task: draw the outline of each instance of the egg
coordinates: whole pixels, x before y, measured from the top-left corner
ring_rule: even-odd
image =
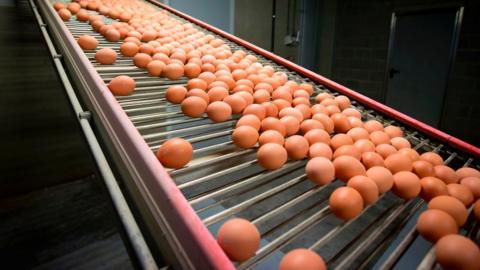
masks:
[[[412,171],[413,167],[413,163],[411,159],[406,156],[399,153],[397,153],[389,156],[384,160],[385,164],[386,167],[394,174],[401,171]]]
[[[357,149],[359,149],[362,154],[368,152],[375,152],[376,148],[375,146],[370,140],[366,139],[360,139],[355,142],[354,145]],[[383,162],[383,156],[382,158],[382,164]]]
[[[268,170],[273,170],[281,168],[287,160],[288,156],[287,152],[284,147],[279,144],[275,143],[266,143],[259,148],[257,152],[257,160],[260,165],[264,168]]]
[[[133,42],[124,42],[120,47],[120,52],[125,56],[130,57],[135,56],[138,52],[139,48],[138,45]]]
[[[229,95],[228,89],[222,86],[216,86],[218,87],[214,87],[208,90],[208,94],[210,102],[219,101],[223,100],[225,98]]]
[[[81,11],[77,12],[76,17],[78,21],[85,22],[89,20],[89,14],[84,10],[79,10]]]
[[[333,150],[335,150],[340,147],[344,145],[353,145],[353,141],[348,135],[344,134],[337,134],[331,138],[330,143],[331,146]]]
[[[191,144],[187,141],[181,138],[172,138],[163,143],[157,152],[156,156],[163,166],[170,168],[174,168],[177,169],[183,167],[191,161],[193,154],[193,148]]]
[[[428,204],[428,209],[436,209],[441,210],[447,213],[453,217],[459,227],[463,226],[467,220],[468,214],[467,210],[464,204],[459,200],[454,197],[446,195],[441,195],[443,196],[438,196],[432,199]]]
[[[379,192],[378,187],[375,181],[374,181],[368,177],[362,175],[358,175],[353,177],[348,181],[347,186],[352,188],[358,191],[362,197],[363,201],[365,205],[369,205],[374,203],[378,200]]]
[[[475,199],[480,198],[480,178],[474,177],[464,177],[460,182],[460,183],[470,189]]]
[[[278,115],[278,108],[271,102],[264,102],[261,104],[265,109],[266,113],[266,117],[277,117]]]
[[[82,49],[85,50],[92,50],[96,49],[98,45],[98,41],[93,37],[88,35],[81,35],[77,40],[77,42]]]
[[[253,127],[255,130],[259,131],[261,126],[261,122],[259,119],[259,118],[252,114],[248,115],[245,115],[243,116],[237,121],[236,126],[237,127],[246,125],[249,126]]]
[[[312,119],[306,119],[302,121],[300,125],[300,130],[302,134],[306,134],[309,131],[315,129],[324,129],[323,125],[319,121]]]
[[[434,168],[432,164],[428,162],[420,160],[416,160],[418,161],[413,162],[412,167],[412,171],[420,178],[431,176],[435,176],[435,173]]]
[[[388,144],[380,144],[375,147],[375,151],[382,156],[382,158],[386,159],[388,157],[396,153],[397,153],[397,151],[392,145]]]
[[[441,265],[443,269],[473,270],[480,268],[480,251],[476,243],[469,239],[463,236],[459,235],[450,234],[443,237],[435,244],[434,249],[437,262]]]
[[[241,113],[246,106],[247,105],[245,100],[241,97],[237,95],[228,95],[222,100],[225,102],[230,105],[231,109],[232,109],[232,113],[236,114]]]
[[[278,131],[274,130],[269,130],[262,132],[260,136],[258,141],[260,146],[264,144],[271,143],[275,143],[280,145],[284,145],[285,140],[284,138]]]
[[[282,259],[279,266],[279,270],[327,270],[326,264],[322,258],[318,254],[313,251],[306,249],[296,249],[287,253]]]
[[[166,66],[163,73],[165,77],[171,80],[177,80],[181,78],[183,76],[184,72],[183,65],[180,64],[175,62],[173,62],[166,65]]]
[[[448,195],[449,195],[456,198],[462,202],[466,207],[468,207],[473,203],[474,199],[473,194],[470,190],[470,189],[463,185],[455,183],[451,184],[447,184]]]
[[[105,39],[106,39],[111,42],[116,42],[120,40],[121,36],[119,31],[115,29],[110,29],[106,31],[105,35]],[[78,14],[77,15],[78,17]]]
[[[319,113],[312,115],[312,119],[316,120],[320,122],[321,122],[324,127],[325,131],[327,131],[327,133],[332,134],[334,131],[334,123],[332,119],[328,116],[325,114]]]
[[[128,76],[124,75],[121,75],[114,78],[109,82],[108,87],[113,94],[116,95],[121,96],[125,96],[129,95],[134,91],[135,87],[136,84],[134,79]]]
[[[65,4],[60,2],[57,2],[53,4],[54,9],[57,11],[59,11],[61,9],[65,8]]]
[[[328,159],[324,157],[319,156],[313,158],[309,160],[305,168],[308,179],[320,186],[328,184],[335,179],[335,169],[333,163]]]
[[[327,144],[319,142],[317,143],[311,144],[309,148],[309,156],[310,158],[319,157],[323,157],[328,159],[331,160],[333,155],[331,148]]]
[[[256,116],[261,120],[262,120],[266,117],[266,113],[265,109],[262,105],[258,104],[253,104],[249,105],[244,109],[243,114],[244,115],[252,114]]]
[[[362,159],[360,159],[362,163],[367,169],[377,166],[385,167],[384,160],[380,155],[374,152],[364,152],[366,153],[362,153],[361,158]]]
[[[290,137],[288,137],[285,141],[285,142],[284,146],[288,154],[288,157],[292,159],[293,160],[300,160],[306,158],[308,154],[309,148],[309,144],[307,140],[302,136],[298,135],[294,135]]]
[[[183,113],[187,116],[195,118],[202,117],[203,114],[206,110],[207,106],[207,102],[203,99],[199,97],[195,96],[191,96],[186,98],[181,102],[181,109]]]
[[[112,64],[116,61],[117,55],[117,54],[113,49],[107,48],[103,48],[96,52],[95,57],[96,61],[101,64]]]
[[[318,103],[319,103],[326,99],[330,99],[334,97],[330,94],[325,92],[321,93],[320,93],[315,97],[315,101]]]
[[[475,177],[480,178],[480,172],[477,170],[473,168],[467,167],[463,167],[456,170],[456,174],[458,175],[459,179],[460,180],[464,178],[472,176]]]
[[[355,142],[361,139],[369,139],[369,134],[367,130],[363,128],[357,127],[355,127],[348,131],[346,134],[352,138],[354,142]]]
[[[361,156],[361,152],[355,146],[351,145],[343,145],[335,150],[333,157],[335,159],[340,156],[345,156],[343,155],[351,156],[359,160],[360,160]]]
[[[239,218],[233,218],[222,224],[217,234],[217,242],[229,258],[234,261],[241,262],[246,260],[254,256],[260,245],[260,234],[256,226],[247,220]]]
[[[187,89],[184,87],[180,85],[174,85],[167,88],[165,95],[166,100],[172,103],[176,104],[180,104],[185,98],[187,93]]]
[[[379,121],[375,120],[370,120],[364,123],[364,127],[369,133],[373,133],[375,131],[382,131],[384,130],[383,126]]]
[[[298,110],[294,108],[288,107],[286,108],[284,108],[279,111],[279,117],[282,118],[286,116],[291,116],[296,117],[300,124],[303,120],[303,114]]]
[[[286,136],[286,130],[285,126],[278,118],[272,117],[267,117],[261,121],[261,128],[263,131],[270,130],[275,130],[279,132],[282,136]]]
[[[401,171],[394,174],[393,176],[394,180],[394,184],[392,189],[393,193],[399,197],[407,200],[412,199],[419,195],[421,191],[420,179],[414,174],[410,172],[405,171]]]
[[[133,57],[133,61],[134,65],[140,68],[146,68],[148,64],[149,63],[153,60],[151,56],[147,54],[143,53],[138,53]]]
[[[458,183],[459,179],[459,178],[455,171],[451,168],[445,165],[438,165],[434,167],[435,176],[443,181],[447,184],[454,183]]]
[[[305,133],[304,137],[306,138],[310,146],[311,145],[320,142],[327,144],[331,143],[330,142],[330,137],[328,133],[325,130],[321,129],[313,129]]]
[[[278,100],[273,100],[272,102],[277,108],[279,112],[284,109],[287,108],[291,107],[291,105],[288,101],[281,99],[276,99]],[[281,117],[284,117],[282,116],[278,115]]]
[[[192,89],[187,92],[186,97],[196,96],[197,97],[201,98],[208,104],[210,101],[209,95],[203,90],[199,89]]]
[[[387,169],[383,167],[378,166],[374,166],[367,170],[366,173],[367,177],[374,181],[376,183],[378,190],[379,193],[383,193],[387,192],[393,187],[394,181],[392,173]]]
[[[259,136],[259,135],[258,131],[254,128],[248,125],[243,125],[241,126],[237,126],[234,130],[232,134],[232,140],[236,146],[243,148],[249,148],[253,147],[257,143]]]
[[[369,137],[372,142],[376,145],[384,144],[388,144],[390,143],[390,139],[389,135],[382,131],[374,131],[370,133]]]
[[[411,144],[410,143],[407,139],[400,137],[395,137],[390,139],[390,144],[396,148],[398,150],[399,150],[403,148],[411,148]]]
[[[351,116],[349,116],[348,118],[347,116],[350,125],[352,128],[359,127],[363,128],[363,123],[361,119]]]
[[[69,21],[71,17],[72,13],[70,12],[71,11],[65,8],[62,8],[58,10],[58,14],[63,21]]]
[[[403,148],[399,150],[398,153],[408,156],[412,161],[417,161],[419,159],[419,155],[417,151],[413,149],[407,148]]]
[[[457,225],[455,221],[450,215],[443,211],[435,209],[430,209],[421,213],[417,221],[416,228],[420,235],[428,241],[435,243],[441,238],[447,235],[454,234],[458,233],[458,229]]]
[[[217,123],[226,121],[230,119],[231,119],[231,117],[232,111],[230,106],[226,103],[222,101],[214,101],[208,105],[206,111],[208,116],[212,121]]]
[[[347,116],[346,116],[343,114],[339,113],[335,113],[330,117],[333,122],[334,126],[334,131],[338,133],[344,133],[348,132],[351,128],[351,126],[348,120]]]
[[[437,153],[431,152],[427,152],[420,155],[419,159],[425,161],[429,162],[433,165],[435,166],[439,165],[443,165],[443,158],[439,155]]]
[[[166,66],[163,61],[157,60],[152,60],[147,64],[146,68],[150,76],[157,76],[157,77],[161,75]]]
[[[444,182],[437,178],[433,177],[425,177],[420,179],[420,183],[422,188],[420,195],[424,200],[428,201],[435,197],[442,195],[448,195],[448,192],[447,187]]]
[[[353,157],[349,156],[341,156],[337,158],[333,160],[333,162],[335,169],[335,174],[337,178],[344,182],[346,182],[351,178],[354,176],[361,175],[365,175],[366,171],[364,167],[360,162],[359,160]]]
[[[195,63],[187,63],[184,67],[184,73],[186,77],[191,78],[196,78],[200,75],[201,71],[201,66]]]
[[[358,216],[362,212],[364,207],[364,203],[361,194],[356,190],[350,187],[340,187],[333,191],[329,198],[329,205],[330,209],[335,216],[343,220],[349,220],[354,218]]]
[[[399,137],[403,137],[403,132],[399,127],[390,125],[384,128],[385,133],[386,133],[392,138]]]
[[[342,111],[342,114],[346,115],[348,118],[349,116],[354,117],[360,119],[361,119],[361,113],[357,110],[353,108],[347,108]]]

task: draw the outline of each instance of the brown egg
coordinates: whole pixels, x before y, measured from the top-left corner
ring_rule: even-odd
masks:
[[[362,197],[364,204],[367,205],[375,203],[378,199],[379,193],[378,187],[375,181],[374,181],[368,177],[360,175],[359,176],[355,176],[350,179],[347,184],[347,186],[353,188],[359,192]]]
[[[307,177],[312,181],[318,185],[322,186],[331,183],[335,178],[335,169],[333,164],[330,160],[326,158],[321,156],[317,156],[309,160],[305,168]]]
[[[297,135],[293,135],[285,140],[285,148],[287,151],[289,157],[293,160],[300,160],[306,158],[309,150],[309,144],[307,140],[303,136]]]
[[[455,183],[453,184],[449,184],[447,185],[448,195],[449,195],[456,198],[462,202],[466,207],[468,207],[473,203],[474,199],[473,193],[471,192],[469,188],[460,184]]]
[[[390,139],[389,135],[382,131],[374,131],[370,133],[369,137],[372,142],[376,145],[385,144],[390,144]]]
[[[54,9],[57,11],[59,11],[61,9],[65,8],[65,4],[60,2],[57,2],[53,4]]]
[[[389,170],[383,167],[378,166],[374,166],[367,170],[366,173],[367,177],[374,181],[377,186],[378,190],[379,193],[383,193],[387,192],[393,187],[394,181],[393,176]]]
[[[151,55],[155,52],[155,48],[149,44],[144,43],[139,46],[139,52],[141,53],[145,53],[149,55]],[[179,61],[176,63],[182,64],[183,67],[183,62],[177,59],[175,59],[171,58],[172,62],[169,63],[173,63],[173,60]]]
[[[445,165],[436,165],[438,166],[434,166],[434,168],[435,176],[443,181],[447,184],[456,183],[458,183],[459,179],[459,178],[455,171],[451,168]]]
[[[199,89],[194,89],[187,91],[186,97],[196,96],[201,98],[208,104],[210,101],[209,95],[203,90]]]
[[[157,152],[156,156],[163,166],[169,168],[173,168],[177,169],[185,166],[189,162],[191,161],[193,154],[193,148],[191,144],[187,141],[181,138],[172,138],[163,143]]]
[[[287,160],[288,156],[287,152],[284,147],[279,144],[275,143],[266,143],[259,148],[257,152],[257,158],[259,165],[268,170],[274,170],[280,168],[284,165]],[[274,132],[276,131],[271,131]]]
[[[438,240],[434,247],[437,262],[441,265],[443,269],[473,270],[480,268],[480,251],[476,243],[469,239],[465,237],[460,235],[451,234],[443,237]]]
[[[366,171],[364,167],[360,162],[359,160],[353,157],[349,156],[341,156],[335,159],[334,159],[333,163],[335,167],[335,173],[337,178],[344,182],[346,182],[351,178],[354,176],[361,175],[366,175]]]
[[[444,211],[453,217],[459,227],[463,226],[467,220],[468,212],[464,204],[459,200],[454,197],[446,195],[441,195],[443,196],[438,196],[432,199],[428,204],[428,209],[436,209]]]
[[[237,95],[229,95],[222,100],[231,106],[232,112],[236,114],[241,113],[246,106],[246,101],[241,97]]]
[[[257,143],[259,136],[258,131],[254,128],[248,125],[244,125],[240,126],[237,126],[234,130],[232,134],[232,140],[236,146],[243,148],[249,148],[253,147]]]
[[[230,106],[226,103],[222,101],[217,101],[210,103],[207,107],[206,111],[208,116],[213,122],[217,122],[217,123],[226,121],[230,119],[231,119],[231,117],[232,111]]]
[[[385,160],[385,166],[394,174],[401,171],[412,171],[413,166],[412,163],[411,159],[406,156],[399,153],[398,153],[388,156]]]
[[[345,220],[349,220],[354,218],[360,214],[363,210],[364,204],[361,194],[356,190],[350,187],[339,187],[330,195],[329,202],[329,206],[334,215],[338,218]]]
[[[337,106],[333,105],[328,105],[330,106],[326,106],[326,109],[328,113],[328,115],[331,115],[329,116],[339,113],[341,113],[341,111]],[[348,116],[347,119],[348,121]]]
[[[77,20],[83,22],[87,22],[89,19],[89,14],[84,10],[79,10],[81,11],[77,12],[76,16]]]
[[[348,131],[346,134],[350,136],[353,140],[355,142],[361,139],[369,139],[369,135],[368,131],[363,128],[357,127],[355,127]]]
[[[154,61],[150,61],[147,65],[146,68],[150,76],[160,76],[165,68],[167,66],[162,61],[158,60],[152,60]]]
[[[422,160],[429,162],[433,165],[435,166],[439,165],[443,165],[443,158],[439,155],[437,153],[431,152],[427,152],[420,155],[419,159]]]
[[[284,145],[285,140],[284,138],[278,131],[274,130],[269,130],[262,132],[260,136],[258,141],[260,146],[265,144],[268,143],[276,143],[280,145]]]
[[[321,122],[324,127],[325,131],[326,131],[330,134],[332,134],[334,131],[334,123],[332,119],[328,116],[324,114],[320,113],[319,113],[312,115],[312,119],[316,120],[320,122]]]
[[[303,118],[306,119],[307,119],[311,118],[312,114],[311,110],[309,105],[301,104],[297,105],[294,108],[298,110],[303,114]],[[322,126],[323,128],[323,125]]]
[[[435,243],[441,238],[447,235],[454,234],[458,233],[458,229],[457,225],[455,221],[450,215],[443,211],[435,209],[430,209],[421,213],[417,221],[416,228],[420,235],[428,241]]]
[[[184,87],[180,85],[172,85],[174,86],[170,86],[166,91],[165,96],[166,100],[172,103],[176,104],[180,104],[185,98],[187,93],[187,89]]]
[[[421,191],[420,195],[424,200],[428,201],[435,197],[442,195],[448,195],[448,192],[447,187],[444,182],[437,178],[433,177],[425,177],[419,180],[422,187],[422,191]]]
[[[370,120],[364,123],[364,127],[369,133],[373,133],[375,131],[382,131],[384,130],[383,126],[379,121],[375,120]]]
[[[410,172],[406,171],[401,171],[393,175],[394,181],[394,185],[392,189],[393,193],[399,197],[407,200],[412,199],[419,195],[421,191],[420,179],[414,174]]]
[[[316,102],[319,103],[326,99],[331,99],[334,97],[331,94],[324,92],[323,93],[319,93],[315,98]]]
[[[181,103],[181,109],[184,114],[190,117],[196,118],[201,117],[206,110],[208,104],[205,100],[199,97],[195,96],[191,96],[184,99]]]
[[[351,126],[349,122],[347,117],[344,114],[338,113],[331,115],[331,117],[330,117],[333,122],[334,126],[334,131],[338,133],[344,133],[348,132],[351,128]]]
[[[113,49],[107,48],[103,48],[96,52],[95,57],[96,61],[101,64],[112,64],[116,61],[117,55],[117,54]]]
[[[375,152],[376,147],[375,146],[370,140],[366,139],[361,139],[357,141],[354,144],[355,147],[360,150],[361,153],[371,152]],[[383,162],[383,157],[382,159],[382,164]]]
[[[288,108],[292,106],[291,105],[288,101],[282,99],[278,99],[271,102],[277,107],[278,111],[280,111],[284,109],[284,108]],[[281,115],[280,117],[282,117]]]
[[[363,128],[363,123],[361,119],[355,117],[349,116],[348,118],[347,116],[350,125],[353,129],[355,127],[359,127]]]
[[[412,167],[413,165],[413,169],[412,171],[420,177],[418,178],[421,178],[431,176],[435,176],[435,173],[434,168],[432,164],[428,162],[420,160],[416,160],[418,161],[413,162]]]
[[[353,108],[347,108],[342,111],[342,114],[346,115],[348,118],[349,116],[354,117],[360,119],[361,119],[361,113],[357,110]]]
[[[380,144],[375,147],[375,152],[376,152],[382,156],[382,158],[386,159],[388,157],[398,152],[397,151],[392,145],[388,144]]]
[[[149,62],[150,63],[152,61],[152,57],[150,55],[143,53],[138,53],[134,55],[133,61],[134,65],[140,68],[146,68]]]
[[[248,114],[250,115],[246,115],[242,116],[238,121],[237,120],[236,127],[243,126],[245,125],[250,126],[259,131],[261,126],[261,122],[259,119],[259,118],[252,114]]]
[[[132,42],[124,42],[120,47],[120,52],[125,56],[130,57],[135,56],[138,52],[139,49],[137,44],[136,44]]]
[[[406,155],[413,161],[417,161],[419,159],[419,155],[417,151],[413,149],[405,148],[403,148],[399,150],[398,153],[405,155]]]
[[[247,220],[239,218],[233,218],[225,222],[220,228],[217,234],[217,242],[229,258],[234,261],[241,262],[246,260],[254,256],[260,245],[260,234],[256,226]]]
[[[353,141],[348,135],[344,134],[337,134],[331,138],[330,143],[331,146],[333,150],[335,150],[340,147],[344,145],[353,145]]]
[[[59,10],[58,9],[58,14],[63,21],[69,21],[71,17],[72,14],[71,14],[70,10],[66,9],[67,8],[63,8]]]
[[[273,117],[267,117],[261,121],[261,127],[262,131],[271,130],[275,130],[279,132],[284,138],[286,134],[286,129],[284,124],[277,118]]]
[[[309,145],[313,145],[315,143],[321,142],[327,144],[327,146],[330,142],[330,137],[328,133],[325,130],[321,129],[311,129],[313,130],[309,130],[304,136],[307,140],[309,144]]]
[[[323,125],[318,121],[313,119],[306,119],[300,123],[300,130],[302,134],[306,134],[309,131],[315,129],[324,129]]]
[[[309,156],[310,158],[319,157],[323,157],[328,159],[331,160],[333,155],[331,148],[327,144],[319,142],[319,143],[310,144],[312,145],[309,148]]]
[[[291,116],[296,117],[300,124],[303,120],[303,114],[298,110],[294,108],[288,107],[286,108],[284,108],[279,111],[279,117],[282,118],[286,116]]]
[[[473,194],[474,198],[476,199],[480,198],[480,178],[474,177],[464,177],[460,182],[460,183],[470,189],[470,190]]]
[[[77,42],[82,49],[85,50],[92,50],[96,49],[98,45],[98,41],[93,37],[88,35],[81,35],[77,40]]]
[[[67,9],[73,14],[75,14],[79,12],[81,8],[81,6],[77,3],[70,3],[67,5]]]
[[[196,88],[200,89],[205,90],[207,89],[207,82],[204,81],[204,80],[196,78],[194,78],[189,80],[188,81],[186,86],[188,90]]]
[[[385,127],[384,130],[391,138],[399,137],[403,137],[403,132],[399,127],[390,125],[390,126]]]
[[[121,96],[125,96],[129,95],[134,91],[135,87],[135,83],[134,79],[128,76],[124,75],[121,75],[114,78],[109,82],[108,87],[113,94],[116,95]]]
[[[222,86],[217,86],[208,90],[207,94],[208,94],[210,102],[219,101],[223,100],[225,98],[229,95],[228,89]]]
[[[464,179],[462,178],[471,177],[469,176],[480,178],[480,172],[477,170],[473,168],[468,167],[464,167],[462,168],[458,168],[456,172],[459,178],[459,180]]]
[[[351,156],[359,160],[360,160],[361,156],[361,153],[359,149],[352,145],[343,145],[335,150],[333,157],[335,159],[340,156],[345,156],[343,155]]]
[[[184,74],[189,78],[196,78],[200,75],[201,71],[201,68],[198,64],[194,63],[187,63],[184,67]]]
[[[250,104],[244,109],[243,114],[244,115],[252,114],[256,116],[261,120],[265,119],[266,113],[265,109],[262,105],[258,104]]]
[[[183,65],[180,64],[175,62],[173,62],[166,65],[166,66],[163,73],[165,77],[171,80],[176,80],[182,77],[184,73]]]
[[[282,259],[279,266],[279,270],[327,270],[327,267],[324,261],[318,254],[313,251],[306,249],[296,249],[287,253]]]
[[[361,154],[361,161],[364,166],[368,169],[372,167],[378,166],[385,167],[384,160],[380,155],[374,152],[366,152]]]
[[[398,150],[402,149],[403,148],[411,148],[411,144],[410,143],[407,139],[400,137],[393,137],[395,138],[391,138],[390,142],[392,146],[393,146]]]
[[[115,29],[110,29],[106,31],[105,35],[105,39],[106,39],[111,42],[115,42],[119,41],[121,36],[119,31]]]
[[[277,117],[278,115],[278,108],[271,102],[265,102],[261,104],[265,109],[266,113],[266,117]]]

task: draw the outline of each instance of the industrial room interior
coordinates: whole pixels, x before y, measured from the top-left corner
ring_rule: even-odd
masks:
[[[0,0],[3,95],[0,99],[3,177],[0,183],[0,257],[3,269],[282,269],[480,269],[480,106],[476,102],[480,96],[480,0],[364,0],[194,0]]]

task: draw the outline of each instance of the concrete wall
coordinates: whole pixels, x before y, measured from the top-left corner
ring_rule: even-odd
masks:
[[[332,71],[332,79],[377,100],[382,101],[384,74],[386,67],[390,20],[393,11],[437,4],[451,4],[459,1],[442,1],[398,0],[391,1],[373,0],[359,1],[349,0],[338,0],[337,5],[335,43]],[[480,2],[476,1],[465,1],[465,11],[456,58],[453,65],[445,99],[443,119],[439,128],[448,133],[477,145],[480,145],[480,107],[478,103],[480,96],[480,32],[479,26]]]

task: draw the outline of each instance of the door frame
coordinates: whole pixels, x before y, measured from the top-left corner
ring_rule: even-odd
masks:
[[[451,75],[452,67],[455,60],[463,17],[464,7],[462,3],[452,4],[442,4],[431,6],[421,6],[409,8],[402,8],[392,12],[388,45],[387,50],[387,55],[384,75],[382,95],[381,99],[385,105],[389,82],[389,71],[391,67],[391,60],[393,47],[395,40],[397,17],[401,15],[418,14],[426,14],[446,10],[451,11],[455,11],[454,29],[453,29],[451,49],[449,55],[449,60],[447,74],[447,81],[445,85],[444,94],[442,101],[442,105],[440,118],[437,124],[439,128],[443,122],[445,111],[445,100]]]

